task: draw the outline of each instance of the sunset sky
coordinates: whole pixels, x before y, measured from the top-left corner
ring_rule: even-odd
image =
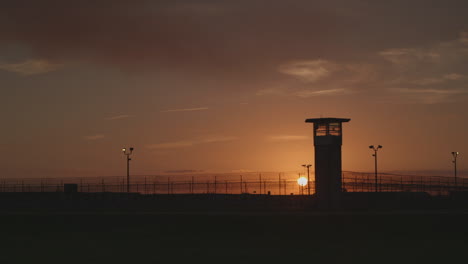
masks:
[[[152,174],[185,170],[203,172],[280,171],[302,170],[300,164],[313,163],[312,125],[304,122],[306,118],[328,117],[351,118],[351,122],[343,124],[343,170],[373,171],[373,160],[368,145],[384,145],[378,154],[381,171],[430,171],[435,173],[450,172],[453,168],[451,151],[459,151],[459,170],[468,170],[468,0],[415,0],[373,1],[367,0],[287,1],[235,0],[97,1],[3,0],[0,9],[0,83],[1,95],[0,166],[3,177],[39,177],[125,175],[125,161],[121,147],[135,147],[131,170],[136,174]]]

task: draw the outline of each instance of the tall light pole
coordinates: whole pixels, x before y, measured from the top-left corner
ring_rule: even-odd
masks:
[[[127,166],[127,193],[131,192],[130,191],[130,173],[129,167],[131,159],[130,156],[132,153],[134,149],[133,147],[130,147],[128,151],[127,148],[123,148],[122,151],[125,156],[126,154]]]
[[[310,178],[309,168],[313,165],[309,164],[303,164],[305,165],[301,165],[306,168],[307,168],[307,176],[308,184],[307,182],[308,195],[310,195],[310,183],[311,185]]]
[[[379,144],[376,148],[374,145],[370,145],[369,148],[375,151],[373,155],[375,159],[375,192],[378,192],[378,181],[377,164],[377,151],[383,147],[380,145]]]
[[[459,154],[459,152],[452,152],[453,160],[452,162],[454,163],[454,180],[455,188],[457,188],[457,157]]]

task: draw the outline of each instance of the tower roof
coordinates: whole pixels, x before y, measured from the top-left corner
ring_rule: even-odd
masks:
[[[338,122],[342,123],[344,122],[348,122],[351,120],[348,118],[336,118],[328,117],[326,118],[314,118],[306,119],[305,122],[308,123],[334,123]]]

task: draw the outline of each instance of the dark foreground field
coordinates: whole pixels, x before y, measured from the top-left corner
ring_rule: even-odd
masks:
[[[215,263],[292,263],[298,261],[308,263],[465,263],[468,258],[468,214],[462,213],[260,213],[98,213],[16,213],[0,214],[1,234],[0,263],[181,263],[185,262],[200,263],[206,262]]]

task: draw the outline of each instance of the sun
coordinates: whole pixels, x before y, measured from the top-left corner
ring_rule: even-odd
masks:
[[[301,177],[297,179],[297,182],[299,186],[306,186],[308,183],[308,181],[306,177]]]

